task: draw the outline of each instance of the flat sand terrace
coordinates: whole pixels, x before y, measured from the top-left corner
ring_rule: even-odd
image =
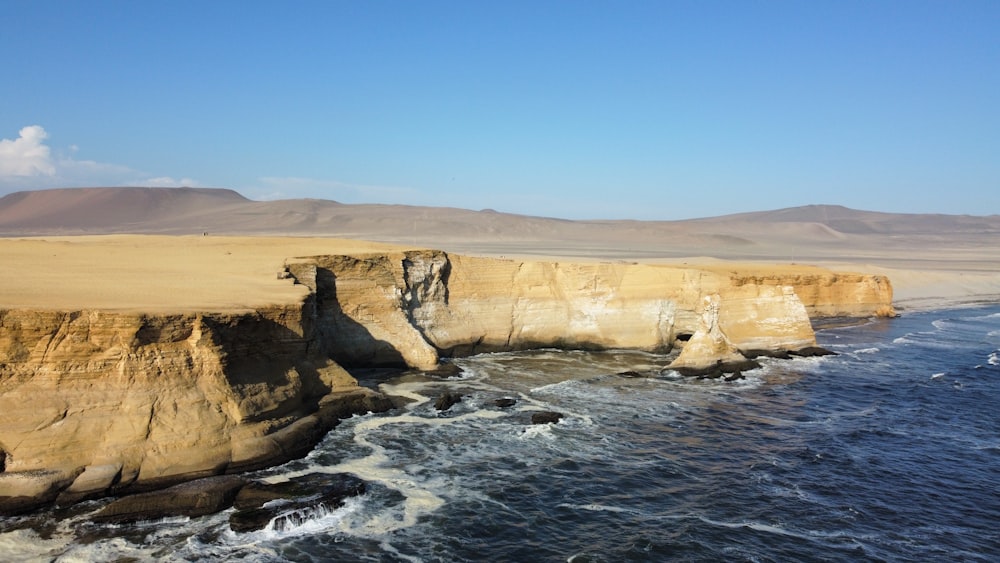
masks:
[[[391,245],[344,239],[277,237],[100,235],[94,236],[44,237],[0,240],[0,309],[83,310],[107,310],[157,313],[170,312],[215,312],[244,311],[264,306],[297,303],[308,293],[308,288],[278,276],[286,260],[304,256],[364,253],[403,249]]]
[[[121,235],[90,235],[17,238],[0,238],[0,309],[79,310],[107,310],[157,313],[246,311],[265,306],[298,303],[309,290],[277,275],[287,261],[306,256],[399,251],[431,247],[452,251],[448,244],[434,244],[434,240],[423,240],[421,245],[400,245],[350,239],[280,236]],[[975,262],[962,264],[913,253],[911,260],[834,261],[817,257],[811,260],[800,255],[798,262],[722,259],[706,256],[619,259],[613,249],[567,255],[558,243],[533,245],[532,253],[472,252],[463,253],[529,261],[646,263],[672,267],[697,268],[719,272],[766,273],[815,272],[821,269],[887,275],[894,287],[896,305],[903,311],[938,308],[969,303],[1000,302],[1000,263],[985,254],[975,256]]]

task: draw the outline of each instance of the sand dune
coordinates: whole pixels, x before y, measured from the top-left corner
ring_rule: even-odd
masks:
[[[183,188],[90,188],[20,192],[0,198],[0,237],[102,234],[148,234],[277,237],[316,237],[372,241],[412,247],[435,248],[468,254],[584,260],[617,260],[703,263],[716,260],[786,263],[813,263],[840,269],[885,273],[893,280],[901,307],[995,298],[1000,294],[1000,216],[905,215],[853,210],[838,206],[818,205],[682,221],[576,221],[451,208],[392,205],[350,205],[324,200],[309,199],[254,202],[231,190]],[[269,277],[282,258],[305,253],[297,242],[282,250],[277,242],[265,244],[247,242],[252,252],[267,255]],[[3,257],[5,266],[18,264],[4,243]],[[236,249],[238,239],[225,239]],[[32,251],[17,258],[29,260]],[[11,283],[15,274],[3,274]],[[346,247],[343,241],[328,246]]]

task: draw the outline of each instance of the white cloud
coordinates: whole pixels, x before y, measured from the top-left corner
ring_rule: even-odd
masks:
[[[43,143],[48,136],[43,127],[36,125],[30,125],[22,128],[19,132],[19,137],[15,139],[0,139],[0,176],[30,177],[35,176],[55,176],[56,168],[52,160],[49,147]]]
[[[77,159],[72,156],[79,152],[79,147],[73,143],[67,148],[69,155],[55,155],[45,141],[48,135],[44,128],[37,124],[21,128],[17,139],[0,139],[0,193],[18,190],[69,187],[96,186],[139,186],[164,187],[197,186],[198,181],[185,177],[178,179],[166,176],[155,177],[122,165]]]

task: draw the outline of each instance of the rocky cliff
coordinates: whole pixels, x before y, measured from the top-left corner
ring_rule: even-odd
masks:
[[[456,256],[435,250],[352,256],[320,256],[301,259],[288,265],[289,273],[315,290],[318,331],[328,335],[332,357],[346,365],[396,365],[433,370],[440,357],[547,347],[582,349],[629,348],[663,352],[707,329],[704,316],[707,307],[712,308],[714,334],[737,352],[758,354],[797,351],[816,346],[809,317],[892,315],[890,284],[885,277],[835,273],[816,268],[778,268],[772,273],[733,271],[680,266],[615,263],[565,264]],[[690,366],[715,364],[720,358],[716,353],[685,354],[684,362]]]
[[[680,266],[615,263],[570,264],[467,257],[424,250],[361,255],[325,255],[290,260],[282,274],[309,288],[308,296],[295,305],[260,307],[251,312],[152,314],[105,311],[0,310],[0,512],[15,512],[55,501],[68,503],[95,496],[148,490],[193,478],[264,466],[304,454],[341,416],[389,407],[382,397],[360,387],[342,366],[395,366],[434,370],[441,357],[544,347],[583,349],[627,348],[666,352],[679,342],[688,342],[673,368],[695,370],[760,354],[801,351],[816,346],[809,315],[891,315],[891,288],[885,278],[799,269],[740,271]]]
[[[155,315],[93,311],[62,312],[17,310],[0,313],[0,512],[15,512],[58,500],[67,503],[91,497],[157,488],[196,477],[256,468],[304,455],[337,420],[354,413],[388,408],[388,404],[370,391],[357,387],[356,381],[318,349],[310,333],[310,307],[277,307],[248,313]]]

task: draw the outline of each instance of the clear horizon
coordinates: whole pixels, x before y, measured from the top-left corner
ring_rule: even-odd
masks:
[[[161,4],[14,1],[5,10],[0,45],[7,53],[6,86],[0,92],[0,196],[19,190],[82,186],[218,187],[232,189],[252,199],[323,198],[349,203],[388,203],[455,207],[574,219],[682,219],[822,203],[883,212],[989,215],[1000,213],[1000,6],[994,2],[888,1],[748,4],[737,2],[610,3],[312,2],[290,6],[263,3]]]

